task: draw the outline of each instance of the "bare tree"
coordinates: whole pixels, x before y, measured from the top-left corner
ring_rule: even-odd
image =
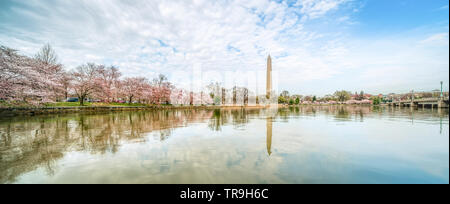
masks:
[[[35,55],[35,59],[36,59],[47,65],[52,64],[57,64],[57,62],[58,58],[56,53],[53,49],[50,44],[47,43],[47,44],[43,46],[39,52]]]
[[[223,88],[221,90],[221,97],[222,95],[221,100],[221,105],[225,105],[226,103],[226,90],[227,89]]]
[[[57,101],[63,96],[67,97],[68,81],[65,81],[69,79],[67,74],[64,70],[62,65],[57,62],[58,58],[56,53],[49,43],[48,43],[43,46],[35,56],[34,59],[41,64],[41,69],[45,72],[45,75],[55,79],[55,83],[50,87],[49,87],[52,91],[54,96],[54,100]]]
[[[283,91],[281,91],[283,92],[279,95],[287,99],[288,97],[289,99],[289,92],[285,90]]]
[[[237,86],[234,86],[232,89],[232,97],[233,105],[236,105],[237,101]]]
[[[248,105],[249,97],[249,92],[248,88],[243,88],[243,98],[244,102],[243,100],[244,105]]]

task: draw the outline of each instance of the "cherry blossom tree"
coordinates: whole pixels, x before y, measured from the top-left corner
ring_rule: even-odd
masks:
[[[146,78],[146,82],[147,83],[143,84],[143,88],[140,99],[138,99],[144,103],[148,104],[152,103],[153,94],[155,89],[148,81]]]
[[[119,89],[120,83],[120,79],[121,74],[117,68],[113,66],[107,67],[100,65],[99,68],[99,78],[100,88],[96,96],[104,101],[109,102],[111,102],[115,100],[118,96]]]
[[[60,82],[59,82],[61,86],[62,96],[63,94],[64,99],[67,99],[69,95],[70,90],[72,81],[72,75],[70,73],[64,72],[60,78],[59,77]]]
[[[145,77],[130,77],[122,79],[119,69],[113,66],[108,67],[91,63],[84,64],[69,72],[65,71],[63,65],[58,63],[58,57],[52,47],[47,43],[33,58],[18,54],[18,51],[0,45],[0,100],[9,101],[21,101],[37,103],[50,102],[58,101],[72,94],[77,96],[81,105],[84,105],[85,99],[93,97],[108,102],[114,101],[120,97],[126,99],[130,104],[135,100],[154,104],[171,103],[172,100],[177,103],[192,103],[194,95],[196,99],[200,98],[201,103],[211,103],[209,93],[203,92],[194,94],[184,90],[174,90],[175,87],[168,81],[167,77],[161,74],[150,82]],[[210,101],[202,101],[206,99]]]
[[[43,76],[42,80],[45,80],[48,84],[47,88],[50,90],[49,96],[54,100],[52,101],[57,101],[62,98],[67,98],[68,89],[68,85],[70,82],[70,78],[67,72],[64,70],[62,65],[58,63],[58,57],[55,51],[50,44],[45,44],[39,51],[35,56],[34,59],[38,62],[37,71]]]
[[[174,88],[172,84],[171,83],[167,81],[167,77],[164,75],[160,74],[159,76],[153,79],[153,83],[152,84],[154,88],[153,95],[153,103],[159,104],[164,103],[170,103],[171,90]]]
[[[75,69],[75,70],[71,72],[72,81],[71,85],[71,89],[74,91],[77,96],[81,106],[85,105],[84,104],[84,101],[90,96],[97,91],[98,91],[101,84],[99,81],[99,67],[96,65],[92,63],[88,63],[80,66]]]
[[[21,100],[27,102],[50,102],[52,98],[55,99],[55,92],[58,87],[58,76],[62,69],[62,66],[58,64],[48,64],[41,61],[18,54],[17,51],[0,45],[0,98],[7,100]]]
[[[148,80],[144,77],[128,77],[124,79],[123,80],[121,84],[121,92],[122,94],[127,100],[130,105],[133,101],[133,99],[142,99],[144,96],[144,91],[150,87],[148,87],[149,85]]]
[[[0,49],[0,99],[7,100],[13,100],[18,98],[18,92],[21,87],[27,86],[29,82],[26,80],[28,74],[25,67],[26,65],[25,60],[29,60],[23,56],[18,55],[16,50],[11,49],[7,47],[1,46]]]
[[[171,104],[176,105],[189,105],[191,101],[190,102],[191,96],[191,95],[189,91],[182,89],[180,89],[174,88],[171,92],[170,100]]]
[[[64,89],[62,82],[66,73],[63,68],[61,64],[47,64],[40,61],[35,65],[35,69],[39,75],[39,79],[44,86],[40,88],[40,92],[46,92],[41,94],[46,101],[57,101],[63,97]]]

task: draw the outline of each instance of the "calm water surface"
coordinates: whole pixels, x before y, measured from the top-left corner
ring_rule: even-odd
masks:
[[[189,110],[126,112],[103,114],[81,114],[4,118],[0,118],[0,183],[449,183],[449,110],[424,109],[412,110],[408,108],[337,107],[306,107],[271,110]]]

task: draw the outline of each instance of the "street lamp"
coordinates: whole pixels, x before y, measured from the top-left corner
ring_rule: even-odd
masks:
[[[440,82],[441,86],[440,98],[444,97],[443,96],[443,81]]]

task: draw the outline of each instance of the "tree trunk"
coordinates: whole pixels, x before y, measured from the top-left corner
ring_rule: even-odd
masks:
[[[237,101],[237,93],[236,88],[233,88],[233,105],[236,105]]]
[[[84,106],[84,97],[80,97],[78,98],[79,100],[80,106]]]
[[[65,87],[64,96],[65,96],[64,101],[66,101],[68,97],[68,89],[69,88]]]
[[[224,88],[222,88],[222,96],[221,101],[222,99],[222,104],[220,105],[225,105],[226,101],[226,92]]]

